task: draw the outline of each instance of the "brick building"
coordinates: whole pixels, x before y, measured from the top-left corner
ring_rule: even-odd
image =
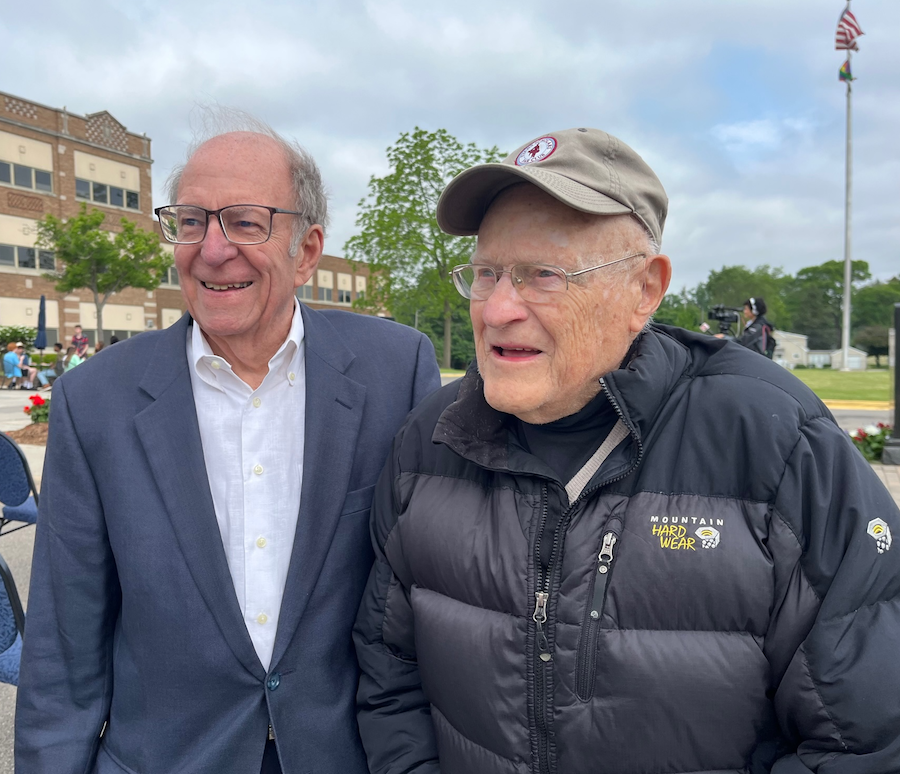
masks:
[[[96,335],[96,314],[91,293],[87,289],[66,294],[57,292],[52,282],[41,275],[56,268],[53,253],[35,248],[36,222],[48,213],[64,219],[77,213],[83,202],[106,213],[104,227],[117,232],[124,216],[144,229],[158,231],[153,214],[150,138],[129,131],[107,111],[81,116],[0,92],[0,326],[17,325],[36,327],[40,295],[46,296],[47,343],[71,340],[76,323],[82,326],[93,347]],[[120,339],[173,324],[185,311],[174,267],[163,284],[153,291],[128,288],[115,295],[103,309],[105,340],[115,334]],[[347,260],[324,255],[310,282],[298,290],[298,297],[313,308],[349,308],[353,300],[366,291],[368,268],[353,269]]]

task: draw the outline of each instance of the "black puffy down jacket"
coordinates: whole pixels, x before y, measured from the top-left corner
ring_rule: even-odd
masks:
[[[629,364],[604,378],[605,388],[629,432],[573,503],[549,468],[514,444],[506,416],[486,405],[476,372],[430,396],[413,412],[398,436],[374,497],[373,536],[377,558],[358,618],[355,636],[362,672],[358,717],[372,772],[647,774],[751,772],[854,774],[900,772],[900,546],[890,543],[900,532],[900,514],[888,493],[819,400],[788,372],[736,345],[657,325],[641,339]]]

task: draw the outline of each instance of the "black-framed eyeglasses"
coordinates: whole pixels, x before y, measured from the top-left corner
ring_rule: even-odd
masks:
[[[164,237],[170,242],[183,245],[200,243],[204,240],[207,233],[210,217],[217,217],[226,240],[236,244],[247,245],[260,244],[268,241],[272,232],[272,222],[274,214],[286,214],[298,216],[303,213],[268,206],[252,204],[239,204],[231,205],[215,210],[208,210],[197,206],[184,204],[174,204],[155,209]]]
[[[503,274],[510,274],[511,282],[524,300],[533,303],[547,303],[553,300],[554,295],[567,291],[570,279],[586,273],[617,264],[629,259],[647,255],[644,253],[634,253],[618,259],[573,272],[567,272],[560,267],[542,264],[519,264],[507,269],[503,269],[485,264],[467,264],[456,266],[451,272],[455,287],[464,298],[480,301],[486,300],[492,293]]]

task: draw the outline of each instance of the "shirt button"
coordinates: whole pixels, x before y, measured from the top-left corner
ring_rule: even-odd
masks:
[[[261,399],[257,397],[255,397],[252,402],[252,405],[256,408],[260,407],[261,405]]]
[[[261,536],[256,540],[256,545],[260,548],[264,548],[267,544],[267,540],[265,537]]]
[[[258,464],[254,466],[253,471],[256,475],[261,475],[263,472],[263,466],[259,464]]]
[[[256,619],[259,624],[263,624],[267,623],[268,619],[268,616],[264,613],[260,613],[257,617]]]
[[[266,686],[270,691],[274,691],[279,687],[281,678],[279,673],[274,673],[269,676],[266,682]]]
[[[211,367],[216,370],[218,370],[219,369],[221,365],[219,361],[215,360],[214,360],[212,361],[211,362]]]
[[[290,381],[294,381],[296,377],[294,372],[290,372],[288,376]]]

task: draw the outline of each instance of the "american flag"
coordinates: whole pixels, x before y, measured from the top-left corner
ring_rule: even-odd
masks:
[[[835,46],[836,50],[858,50],[858,46],[855,39],[864,34],[859,25],[855,17],[850,10],[849,5],[842,13],[838,23],[836,35]]]

